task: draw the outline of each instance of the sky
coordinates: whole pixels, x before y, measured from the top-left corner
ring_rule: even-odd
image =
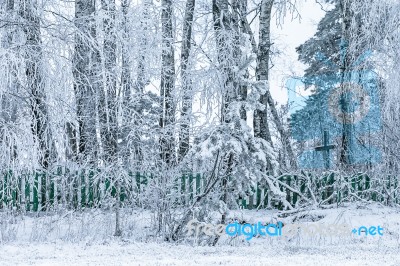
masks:
[[[295,49],[313,36],[316,32],[318,23],[323,17],[325,13],[319,4],[314,0],[297,0],[297,10],[301,17],[294,18],[288,13],[283,22],[284,23],[277,24],[276,16],[273,17],[271,22],[272,40],[273,46],[271,50],[279,52],[278,56],[275,52],[272,56],[273,67],[270,71],[269,76],[269,81],[270,89],[273,99],[280,105],[286,105],[288,101],[288,96],[285,84],[291,77],[302,76],[307,66],[298,61],[298,55]],[[219,121],[218,115],[219,109],[217,108],[212,113],[211,117],[205,118],[198,117],[199,121],[196,124],[202,125],[208,121],[214,120]],[[259,22],[256,18],[251,26],[255,35],[256,40],[258,40]],[[193,106],[195,112],[200,111],[205,107],[199,103],[199,99],[195,99]],[[147,88],[157,94],[158,83],[153,83]],[[248,116],[247,122],[250,127],[253,123],[252,119],[253,115],[252,112],[248,112]],[[306,96],[309,92],[301,91],[301,95]],[[176,52],[177,60],[181,52]],[[324,9],[330,8],[325,4]]]
[[[288,99],[287,94],[287,90],[285,86],[286,81],[292,76],[302,76],[307,66],[298,61],[298,55],[295,50],[295,48],[302,44],[314,35],[317,29],[317,24],[325,14],[320,5],[314,0],[300,0],[298,10],[301,17],[300,22],[298,18],[292,20],[291,16],[287,16],[283,24],[281,25],[276,25],[275,21],[272,22],[272,41],[274,44],[276,49],[280,50],[281,54],[272,58],[274,66],[270,72],[270,85],[272,97],[280,104],[286,104]]]

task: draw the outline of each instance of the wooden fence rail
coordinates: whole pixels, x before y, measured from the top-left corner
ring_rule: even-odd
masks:
[[[79,208],[106,206],[115,200],[117,195],[117,186],[115,180],[108,175],[102,175],[100,170],[81,170],[73,171],[60,167],[53,174],[37,172],[33,173],[22,173],[16,174],[11,171],[3,172],[3,176],[0,180],[0,209],[15,208],[33,212],[52,209],[61,206],[78,209]],[[387,204],[399,204],[399,178],[391,176],[372,180],[368,175],[360,174],[349,176],[336,176],[331,173],[321,177],[317,177],[310,175],[288,175],[279,177],[281,191],[286,192],[286,201],[295,207],[304,204],[311,200],[315,201],[319,204],[330,204],[359,199],[377,201]],[[270,193],[269,188],[259,181],[245,196],[237,198],[237,206],[245,209],[264,208],[268,207],[281,209],[285,208],[282,200]],[[195,196],[203,192],[206,182],[201,174],[188,174],[176,179],[173,188],[175,192],[170,195],[176,195],[175,203],[184,205],[192,202]],[[119,198],[120,202],[129,202],[135,204],[141,204],[139,195],[145,191],[153,177],[149,175],[131,172],[118,183],[120,189]]]

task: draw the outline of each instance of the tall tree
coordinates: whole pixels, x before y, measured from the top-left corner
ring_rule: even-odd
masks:
[[[187,153],[189,148],[189,140],[190,136],[189,132],[190,126],[190,119],[192,108],[192,86],[189,73],[188,72],[189,57],[191,49],[191,43],[193,22],[195,5],[195,0],[187,0],[186,5],[185,15],[183,25],[183,32],[181,54],[181,66],[182,88],[182,100],[181,123],[180,128],[179,151],[179,157],[181,161]]]
[[[74,89],[76,101],[76,108],[78,124],[78,130],[79,138],[77,135],[78,149],[78,153],[80,158],[89,162],[94,163],[98,155],[98,146],[96,130],[96,108],[97,96],[101,82],[101,63],[99,50],[96,41],[95,6],[95,0],[75,0],[75,25],[76,29],[75,38],[75,46],[73,62]]]
[[[219,65],[219,71],[222,78],[221,86],[222,90],[221,120],[221,124],[229,129],[229,124],[233,123],[235,128],[240,127],[239,123],[234,123],[238,120],[235,116],[235,112],[232,110],[234,101],[237,101],[239,93],[239,84],[237,76],[233,69],[237,68],[239,61],[238,47],[240,42],[240,38],[238,30],[238,25],[239,21],[235,20],[229,9],[230,4],[228,0],[213,0],[213,16],[214,30],[216,37],[217,57]],[[221,188],[222,190],[222,200],[226,205],[228,198],[228,179],[231,175],[236,162],[235,155],[231,148],[223,151],[223,164]],[[225,223],[225,221],[228,213],[224,212],[221,218],[221,223]],[[216,237],[213,244],[215,245],[220,237]],[[239,10],[235,10],[232,12],[236,12]]]
[[[162,28],[162,56],[160,94],[160,104],[162,111],[160,116],[159,125],[161,129],[160,143],[162,160],[168,165],[172,164],[174,161],[175,148],[174,139],[175,106],[173,94],[175,86],[175,65],[173,41],[174,41],[173,26],[173,15],[172,0],[162,0],[161,4],[162,12],[161,16]]]
[[[264,81],[266,92],[260,98],[260,103],[264,105],[266,109],[254,111],[254,133],[256,137],[259,137],[267,141],[272,145],[271,137],[268,122],[268,110],[267,108],[269,105],[273,120],[280,134],[284,149],[286,150],[291,166],[295,167],[296,163],[293,151],[291,145],[288,133],[283,126],[275,106],[275,103],[270,93],[268,84],[269,66],[271,43],[271,28],[270,28],[272,13],[272,8],[275,0],[262,0],[261,5],[259,33],[259,42],[257,56],[257,60],[256,77],[258,81]]]
[[[347,0],[339,0],[339,7],[341,22],[341,41],[340,48],[341,52],[340,77],[340,88],[342,92],[345,92],[347,84],[345,80],[349,80],[348,76],[350,72],[349,70],[352,63],[351,60],[352,55],[349,49],[351,20],[353,15],[351,8],[351,1]],[[349,93],[344,93],[341,100],[342,104],[343,116],[343,125],[342,142],[340,158],[340,162],[346,165],[352,164],[353,162],[352,156],[353,138],[353,125],[347,122],[351,119],[349,115],[350,105],[350,101],[351,101]]]
[[[99,115],[100,132],[103,148],[103,157],[107,163],[111,163],[117,161],[118,128],[117,121],[118,106],[117,101],[117,79],[116,74],[117,54],[116,50],[117,46],[116,39],[115,14],[116,11],[115,0],[101,0],[101,7],[104,13],[103,26],[104,35],[103,50],[104,72],[103,70],[104,80],[104,87],[100,88]]]
[[[14,36],[16,31],[15,26],[11,22],[15,17],[15,5],[14,0],[7,0],[5,4],[5,10],[9,23],[5,23],[5,29],[4,36],[1,43],[2,47],[8,51],[6,59],[8,67],[6,83],[8,93],[1,95],[0,116],[1,121],[0,134],[0,143],[2,147],[2,151],[6,154],[5,158],[10,158],[11,162],[17,158],[17,148],[8,131],[9,123],[14,124],[17,120],[17,110],[21,107],[17,97],[13,96],[20,94],[20,83],[18,79],[18,63],[11,59],[14,49],[12,48],[14,40]]]
[[[257,51],[257,56],[256,79],[258,81],[268,82],[269,74],[269,63],[270,57],[271,39],[270,41],[271,25],[272,9],[274,0],[262,0],[261,5],[259,33],[259,43]],[[254,113],[253,120],[254,136],[265,140],[273,147],[269,126],[268,119],[268,102],[267,93],[261,95],[259,100],[264,106],[264,110],[255,110]],[[268,167],[272,168],[271,162],[268,162]],[[268,92],[269,87],[267,87]]]
[[[121,0],[122,17],[122,43],[121,48],[122,52],[121,56],[122,66],[121,83],[121,87],[123,95],[123,105],[126,109],[132,98],[131,91],[132,86],[131,67],[131,61],[129,55],[129,45],[128,47],[129,39],[129,0]],[[124,135],[128,135],[125,132]],[[128,116],[130,114],[125,114]]]
[[[243,34],[248,34],[250,37],[250,41],[252,45],[253,51],[255,53],[255,47],[253,42],[254,40],[253,35],[248,32],[252,30],[248,26],[247,16],[248,12],[248,5],[247,0],[245,1],[235,0],[233,3],[233,8],[238,12],[234,12],[235,20],[239,21],[238,22],[238,27],[237,31],[241,33],[241,35],[238,35],[239,39],[239,42],[237,54],[241,56],[243,54],[239,47],[245,47],[247,39],[243,38]],[[247,114],[245,105],[248,95],[248,84],[243,84],[239,84],[238,101],[241,102],[240,116],[242,120],[247,120]],[[243,75],[242,75],[245,80],[249,78],[249,72],[246,66]]]
[[[122,22],[123,32],[122,55],[122,80],[121,80],[123,96],[123,107],[124,113],[123,118],[125,121],[122,126],[123,135],[121,136],[123,143],[133,143],[132,151],[134,154],[135,161],[139,164],[143,164],[143,133],[141,129],[143,128],[143,114],[145,111],[144,95],[146,86],[149,82],[147,71],[148,67],[149,37],[150,9],[152,4],[151,0],[145,0],[142,2],[140,14],[141,17],[140,24],[141,31],[137,33],[138,43],[138,57],[136,61],[136,78],[133,80],[131,73],[133,63],[130,59],[132,55],[129,48],[131,31],[129,25],[129,16],[128,12],[129,0],[122,0],[122,13],[123,17]],[[130,146],[125,148],[126,154],[131,156]]]
[[[262,0],[261,5],[260,21],[259,34],[259,43],[257,53],[257,58],[256,77],[257,81],[261,81],[268,82],[271,41],[270,39],[272,10],[274,0]],[[267,141],[272,145],[272,141],[268,121],[268,107],[267,95],[260,95],[260,102],[265,106],[264,110],[256,110],[254,114],[253,125],[254,123],[254,136],[259,137]]]
[[[45,79],[43,75],[43,54],[41,44],[40,21],[37,3],[36,1],[28,0],[21,0],[20,13],[21,17],[24,21],[23,31],[26,39],[25,47],[26,71],[26,87],[29,91],[30,95],[30,106],[33,120],[31,126],[32,132],[38,144],[40,151],[39,164],[46,170],[51,162],[52,153],[55,152],[55,147],[53,146],[51,132],[49,124],[49,117],[45,91]]]
[[[235,87],[234,76],[233,67],[237,65],[234,55],[236,51],[235,33],[232,28],[232,15],[229,11],[229,1],[223,0],[213,0],[213,11],[214,29],[216,34],[216,38],[218,61],[220,64],[220,70],[223,80],[223,93],[221,117],[221,122],[229,122],[231,117],[228,114],[229,110],[228,110],[230,103],[237,98],[237,88]]]
[[[131,67],[131,63],[129,51],[129,42],[130,38],[129,25],[129,12],[130,0],[121,0],[122,18],[122,24],[121,22],[122,30],[121,57],[122,70],[121,77],[122,108],[123,122],[120,129],[121,134],[121,146],[126,148],[122,151],[125,162],[126,165],[130,154],[130,150],[128,146],[128,139],[131,128],[129,123],[131,119],[132,114],[131,110],[132,106],[132,84]]]

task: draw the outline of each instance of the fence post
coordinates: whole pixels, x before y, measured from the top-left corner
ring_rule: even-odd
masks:
[[[51,174],[49,178],[50,183],[49,200],[50,205],[54,207],[54,205],[55,201],[54,203],[55,191],[55,175]]]
[[[192,202],[193,200],[194,189],[193,186],[193,175],[191,172],[189,175],[189,202]]]
[[[7,208],[8,206],[8,193],[9,195],[8,190],[9,192],[8,172],[6,172],[4,176],[4,190],[3,199],[4,207]]]
[[[334,177],[334,173],[330,173],[328,180],[328,187],[327,196],[328,198],[332,196],[334,192],[334,181],[335,183]],[[329,201],[329,204],[332,204],[334,199],[332,197]]]
[[[185,206],[186,202],[186,186],[185,188],[186,182],[186,176],[183,174],[181,177],[181,190],[182,200],[182,204],[184,204]]]
[[[264,188],[264,207],[270,207],[269,197],[269,193],[268,188],[266,185]]]
[[[292,191],[287,188],[286,189],[286,199],[288,202],[288,203],[292,204],[292,199],[291,195]],[[286,177],[286,183],[290,188],[291,182],[291,176],[289,175],[287,176]]]
[[[10,181],[11,189],[11,196],[12,204],[11,204],[13,208],[18,206],[17,205],[18,190],[19,186],[18,178],[13,178],[13,174],[12,170],[9,170],[9,175],[11,182]]]
[[[4,195],[5,193],[4,194],[5,189],[5,185],[4,178],[0,178],[0,208],[3,208]]]
[[[336,185],[336,191],[337,195],[336,198],[337,208],[341,202],[341,198],[342,182],[342,177],[340,174],[339,179],[337,179],[335,183]]]
[[[33,211],[37,212],[38,211],[39,201],[38,188],[39,190],[39,173],[35,171],[34,173],[33,190]]]
[[[81,180],[81,207],[85,207],[86,205],[87,196],[86,179],[86,171],[84,170],[82,170],[80,178]]]
[[[293,203],[294,207],[298,206],[296,205],[298,200],[298,193],[293,192]],[[296,190],[299,188],[299,181],[297,175],[293,175],[294,182]]]
[[[201,184],[200,180],[201,182],[201,177],[199,173],[197,174],[196,175],[196,195],[200,195],[201,191]]]
[[[89,169],[88,183],[89,187],[89,192],[88,205],[89,207],[93,207],[94,205],[94,195],[95,191],[94,176],[94,171],[93,169]]]

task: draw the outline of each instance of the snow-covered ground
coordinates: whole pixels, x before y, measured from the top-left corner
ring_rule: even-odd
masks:
[[[195,238],[190,239],[184,244],[165,243],[148,236],[150,230],[146,225],[151,218],[149,214],[137,210],[132,213],[125,213],[123,227],[125,234],[120,240],[113,237],[113,217],[106,213],[97,212],[81,213],[68,213],[61,216],[30,217],[7,219],[3,214],[0,229],[0,265],[383,265],[400,265],[400,210],[376,205],[353,205],[345,207],[323,210],[307,210],[282,218],[277,217],[276,211],[237,211],[232,213],[232,217],[251,223],[276,221],[277,218],[287,225],[291,223],[324,225],[345,223],[356,228],[360,226],[380,226],[384,228],[383,236],[360,236],[350,233],[342,236],[319,236],[309,237],[297,235],[287,240],[284,229],[281,237],[256,237],[249,241],[244,240],[244,237],[234,238],[223,236],[216,247],[199,246]]]
[[[400,265],[400,257],[398,248],[391,248],[380,245],[362,245],[358,244],[315,247],[303,247],[299,246],[287,247],[271,246],[264,244],[236,247],[229,246],[207,247],[195,247],[179,245],[135,243],[131,244],[120,242],[114,242],[100,245],[70,244],[56,242],[43,244],[12,244],[1,247],[0,254],[1,265],[113,265],[319,265],[394,265]]]

